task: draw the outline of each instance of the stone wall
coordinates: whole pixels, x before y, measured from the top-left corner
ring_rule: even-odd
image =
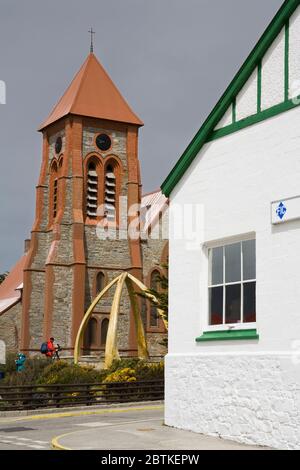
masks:
[[[101,240],[97,237],[95,225],[85,225],[85,232],[86,256],[88,266],[95,266],[100,268],[118,268],[125,269],[131,267],[131,261],[128,240]]]
[[[3,314],[0,317],[0,340],[4,341],[6,346],[6,352],[17,352],[19,349],[20,332],[21,324],[22,304],[20,300],[19,302]]]
[[[70,347],[70,343],[72,322],[72,307],[73,285],[73,271],[72,267],[69,268],[61,266],[54,266],[54,274],[53,295],[54,293],[53,306],[52,335],[54,336],[56,342],[60,344],[63,348]]]
[[[147,338],[148,348],[150,356],[164,356],[167,352],[167,348],[164,342],[165,339],[167,339],[167,332],[163,333],[157,333],[147,331]]]
[[[148,238],[150,239],[142,241],[143,271],[144,283],[150,288],[149,279],[151,271],[156,268],[162,266],[162,255],[167,242],[166,240]],[[167,350],[163,343],[163,339],[167,338],[167,332],[164,330],[162,321],[159,320],[160,331],[158,332],[151,330],[150,326],[147,321],[147,309],[149,309],[149,303],[146,301],[145,310],[146,328],[148,347],[150,356],[162,356],[166,354]]]
[[[44,304],[45,280],[45,273],[41,272],[31,271],[31,277],[32,289],[30,306],[29,313],[29,318],[30,338],[29,349],[37,349],[39,350],[42,343],[45,339],[43,337]]]

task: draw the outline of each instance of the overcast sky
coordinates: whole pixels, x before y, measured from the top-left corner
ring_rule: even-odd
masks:
[[[146,123],[140,134],[139,158],[141,162],[144,193],[158,188],[197,131],[284,0],[179,0],[0,0],[0,79],[7,83],[7,105],[0,104],[0,222],[0,273],[12,266],[23,252],[23,240],[28,237],[33,223],[35,204],[35,190],[41,163],[41,136],[36,130],[62,94],[89,53],[89,30],[91,26],[96,30],[95,53],[135,112]]]

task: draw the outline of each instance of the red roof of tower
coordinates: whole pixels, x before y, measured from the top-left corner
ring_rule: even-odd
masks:
[[[139,126],[144,124],[131,109],[115,85],[93,53],[90,53],[86,60],[62,97],[39,129],[39,131],[69,114],[72,114],[132,124]]]

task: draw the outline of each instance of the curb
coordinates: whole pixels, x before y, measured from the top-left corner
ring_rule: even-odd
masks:
[[[113,407],[123,408],[126,407],[154,405],[163,405],[165,401],[161,400],[155,401],[135,402],[121,403],[117,403],[105,404],[92,406],[88,406],[53,408],[47,408],[32,410],[8,411],[0,412],[0,422],[2,418],[13,418],[30,417],[34,416],[55,414],[66,413],[70,413],[84,411],[93,411],[109,409]]]
[[[18,417],[12,417],[8,420],[0,419],[0,424],[6,424],[14,422],[24,421],[45,420],[56,419],[70,417],[76,417],[92,415],[98,415],[112,413],[124,413],[129,412],[134,410],[136,411],[163,409],[164,406],[163,403],[153,402],[144,403],[144,407],[140,402],[135,404],[135,406],[129,406],[124,404],[124,406],[115,406],[115,408],[102,407],[102,408],[99,407],[93,410],[89,409],[90,410],[83,410],[60,412],[56,411],[52,413],[46,414],[40,414],[28,416]]]

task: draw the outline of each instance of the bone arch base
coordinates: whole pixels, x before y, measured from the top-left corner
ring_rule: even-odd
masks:
[[[122,273],[108,284],[96,297],[85,314],[78,331],[75,343],[74,354],[74,363],[78,364],[83,337],[89,321],[97,304],[116,283],[117,285],[111,309],[105,351],[105,367],[109,369],[114,359],[120,358],[117,346],[117,331],[120,303],[123,288],[125,283],[129,294],[132,310],[133,310],[138,349],[138,357],[142,359],[148,359],[149,355],[144,328],[139,308],[134,289],[134,285],[144,292],[147,297],[157,302],[156,297],[148,292],[148,288],[138,279],[128,273]],[[162,318],[167,330],[167,324],[163,310],[157,309],[158,313]]]

